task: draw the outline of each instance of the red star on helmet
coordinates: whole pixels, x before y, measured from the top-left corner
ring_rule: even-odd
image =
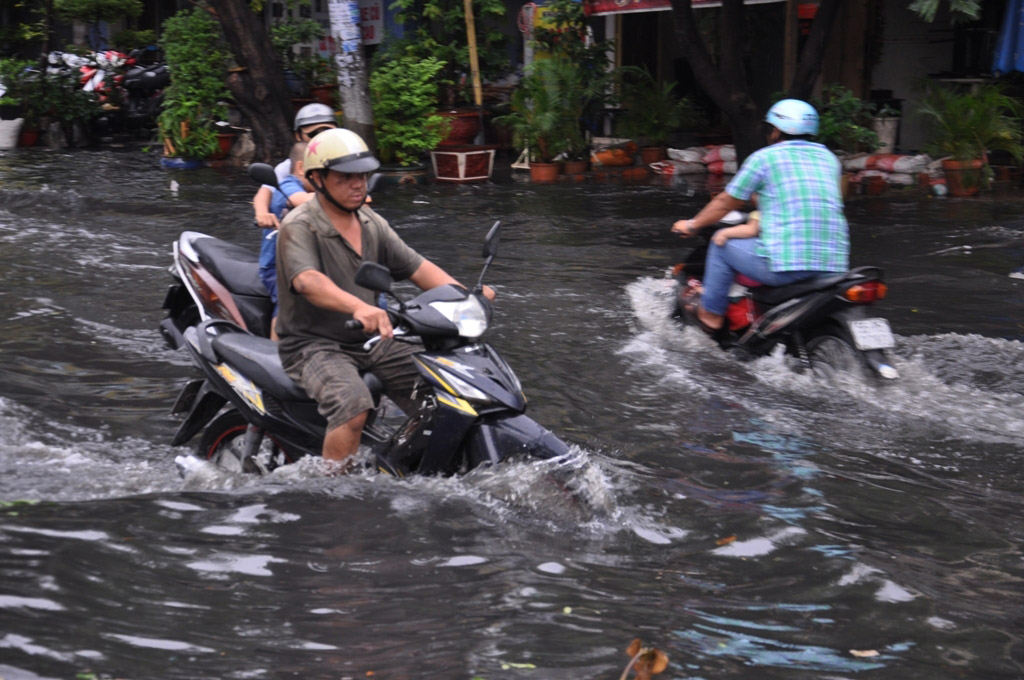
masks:
[[[320,141],[315,138],[309,142],[307,146],[307,151],[310,153],[315,153],[319,142]]]

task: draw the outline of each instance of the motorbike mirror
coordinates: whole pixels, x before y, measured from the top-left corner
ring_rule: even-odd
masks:
[[[485,258],[495,257],[498,251],[498,246],[500,238],[500,221],[496,221],[488,233],[485,239],[482,255]]]
[[[368,179],[367,188],[367,195],[371,194],[379,182],[381,177],[381,173],[372,173]]]
[[[379,292],[389,292],[393,284],[393,281],[389,269],[375,262],[363,262],[357,270],[355,277],[355,283],[362,287]]]
[[[279,184],[273,167],[265,163],[252,163],[248,168],[248,173],[249,177],[258,183],[272,186],[276,188]]]

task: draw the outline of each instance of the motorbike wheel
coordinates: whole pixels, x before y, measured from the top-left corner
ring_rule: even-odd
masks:
[[[264,437],[257,455],[243,462],[243,453],[244,441],[248,423],[239,411],[232,409],[219,414],[204,430],[197,447],[198,457],[230,472],[257,474],[266,474],[284,462],[284,457],[279,448],[269,437]]]
[[[831,377],[844,373],[853,375],[866,376],[866,367],[858,352],[848,340],[840,335],[835,331],[830,330],[814,336],[806,344],[807,354],[811,369],[815,375],[822,377]]]

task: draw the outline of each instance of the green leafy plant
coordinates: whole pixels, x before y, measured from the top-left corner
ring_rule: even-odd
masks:
[[[384,163],[394,162],[406,166],[418,164],[424,153],[436,147],[447,136],[450,124],[448,120],[436,114],[437,90],[437,75],[445,67],[445,63],[433,57],[421,59],[410,56],[379,62],[369,77],[369,85],[375,120],[375,132],[379,153]]]
[[[575,137],[579,132],[579,115],[580,107],[578,95],[581,89],[579,72],[575,65],[565,57],[554,56],[533,62],[511,97],[509,105],[510,112],[495,119],[495,123],[508,126],[512,132],[515,144],[529,149],[530,162],[551,162],[561,153],[572,149]]]
[[[80,20],[88,22],[107,21],[114,21],[124,17],[137,17],[143,11],[143,4],[141,0],[53,0],[53,7],[57,16],[66,20]]]
[[[929,81],[923,87],[923,93],[916,111],[917,115],[931,124],[931,131],[926,150],[934,156],[950,156],[955,160],[966,161],[986,158],[989,151],[1005,151],[1019,162],[1024,156],[1021,121],[1024,108],[1019,100],[1007,94],[1001,86],[994,84],[983,84],[972,90],[959,90]]]
[[[598,128],[598,120],[605,104],[610,102],[617,71],[612,68],[609,55],[613,53],[614,42],[610,40],[598,41],[591,40],[588,34],[588,25],[583,3],[576,0],[552,0],[544,5],[544,22],[533,29],[533,46],[539,59],[550,56],[575,65],[575,74],[560,74],[565,91],[563,97],[566,108],[565,153],[570,160],[584,160],[590,155],[582,131],[583,127]]]
[[[830,85],[823,88],[821,96],[810,101],[819,114],[819,131],[815,139],[832,150],[850,152],[865,151],[872,152],[881,145],[876,133],[870,128],[871,108],[869,104],[859,98],[849,89],[838,85]]]
[[[157,120],[167,155],[194,158],[206,158],[219,151],[214,123],[226,118],[229,93],[224,82],[227,53],[223,47],[217,24],[201,6],[181,11],[164,22],[161,42],[171,79],[170,85],[165,89],[161,112]]]
[[[689,99],[677,95],[674,82],[658,82],[648,70],[635,67],[623,67],[621,71],[623,100],[626,110],[622,116],[619,130],[622,135],[641,140],[652,146],[665,146],[671,132],[685,125],[697,125],[700,121],[699,112]]]
[[[155,32],[151,30],[139,30],[128,29],[117,32],[111,38],[112,45],[118,50],[125,53],[129,53],[135,49],[139,49],[156,44],[157,40]]]
[[[397,10],[396,21],[414,26],[400,39],[391,41],[382,49],[386,56],[405,55],[421,59],[434,57],[446,65],[437,78],[441,86],[439,107],[447,110],[459,104],[472,104],[472,89],[468,71],[470,61],[463,0],[396,0],[389,5],[392,10]],[[502,0],[476,0],[472,3],[479,65],[482,79],[493,78],[507,68],[508,60],[505,48],[507,37],[501,29],[500,20],[505,17],[506,5]]]

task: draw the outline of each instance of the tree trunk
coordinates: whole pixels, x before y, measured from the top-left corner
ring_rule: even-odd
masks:
[[[676,39],[700,86],[722,112],[731,125],[738,158],[740,162],[765,143],[760,112],[750,93],[749,76],[744,65],[744,0],[724,0],[720,9],[719,32],[720,55],[716,63],[708,51],[697,29],[690,0],[672,0]],[[809,98],[820,74],[822,57],[836,18],[845,0],[822,0],[807,40],[799,56],[797,70],[788,95],[803,99]]]
[[[274,162],[287,156],[294,141],[292,126],[294,114],[286,86],[282,67],[276,56],[262,18],[251,10],[248,0],[209,0],[214,14],[219,21],[237,65],[227,78],[227,84],[238,107],[251,127],[255,146],[255,161]]]
[[[800,53],[795,76],[792,82],[788,93],[790,97],[806,100],[810,97],[820,75],[823,56],[836,18],[842,9],[844,0],[821,0],[807,39]]]
[[[724,0],[720,12],[719,37],[721,49],[718,64],[714,61],[697,29],[690,0],[672,0],[676,39],[700,86],[727,118],[732,129],[739,162],[763,145],[757,106],[750,94],[743,59],[744,42],[742,29],[744,14],[743,0]]]
[[[330,10],[331,32],[341,52],[335,57],[338,68],[338,82],[343,113],[344,126],[360,135],[371,149],[376,150],[373,113],[369,95],[367,71],[363,47],[357,0],[330,0]]]

